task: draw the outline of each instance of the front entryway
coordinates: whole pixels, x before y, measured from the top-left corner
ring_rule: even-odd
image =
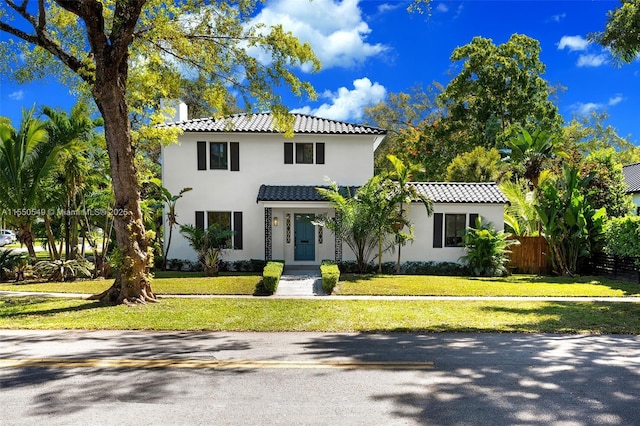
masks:
[[[295,238],[294,261],[315,261],[315,226],[311,223],[315,218],[314,214],[295,213],[294,229]]]

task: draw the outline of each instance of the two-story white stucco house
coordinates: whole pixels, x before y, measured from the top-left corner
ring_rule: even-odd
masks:
[[[166,124],[183,130],[179,143],[164,147],[162,152],[163,184],[171,193],[178,193],[182,188],[192,187],[175,206],[179,223],[206,227],[214,223],[220,223],[234,230],[233,247],[225,251],[224,260],[283,259],[289,265],[318,265],[323,259],[352,260],[354,256],[347,247],[328,230],[311,224],[316,215],[334,215],[334,209],[315,191],[318,186],[326,186],[328,178],[342,186],[360,186],[373,176],[374,152],[386,134],[385,130],[299,114],[295,114],[294,138],[286,138],[277,130],[272,114],[259,113],[251,115],[239,114],[220,120],[209,119],[181,120]],[[428,218],[421,203],[411,206],[410,215],[415,226],[416,240],[403,249],[403,261],[458,261],[463,252],[460,243],[461,232],[479,215],[502,230],[504,205],[507,201],[495,184],[441,183],[417,183],[416,187],[434,201],[435,214]],[[195,260],[196,254],[180,234],[174,232],[169,258]]]

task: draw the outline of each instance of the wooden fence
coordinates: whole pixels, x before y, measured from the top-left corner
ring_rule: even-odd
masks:
[[[550,262],[546,255],[548,248],[547,240],[543,236],[538,237],[511,237],[521,243],[510,247],[511,252],[509,255],[510,260],[507,266],[513,273],[540,274],[551,274],[551,269]]]

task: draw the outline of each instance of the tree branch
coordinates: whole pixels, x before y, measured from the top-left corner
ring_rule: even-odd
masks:
[[[91,82],[91,78],[83,73],[79,72],[84,66],[81,60],[65,51],[51,36],[46,27],[46,13],[44,4],[44,0],[38,0],[38,6],[39,14],[38,18],[28,13],[27,10],[28,0],[24,0],[21,5],[17,5],[14,1],[6,0],[7,5],[15,11],[33,27],[35,34],[31,34],[12,26],[5,22],[0,22],[0,30],[8,33],[28,43],[41,47],[56,57],[75,73],[79,75],[87,82]]]

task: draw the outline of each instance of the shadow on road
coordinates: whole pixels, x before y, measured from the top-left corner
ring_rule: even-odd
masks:
[[[315,338],[303,347],[317,358],[340,357],[365,361],[396,360],[432,361],[435,370],[416,371],[412,380],[386,392],[372,396],[374,401],[392,402],[395,417],[401,420],[434,425],[457,424],[581,424],[615,424],[620,425],[637,424],[640,412],[636,399],[640,392],[640,339],[634,336],[479,334],[434,334],[428,335],[393,333],[379,334],[331,335]],[[620,339],[625,339],[625,346],[620,345]]]

